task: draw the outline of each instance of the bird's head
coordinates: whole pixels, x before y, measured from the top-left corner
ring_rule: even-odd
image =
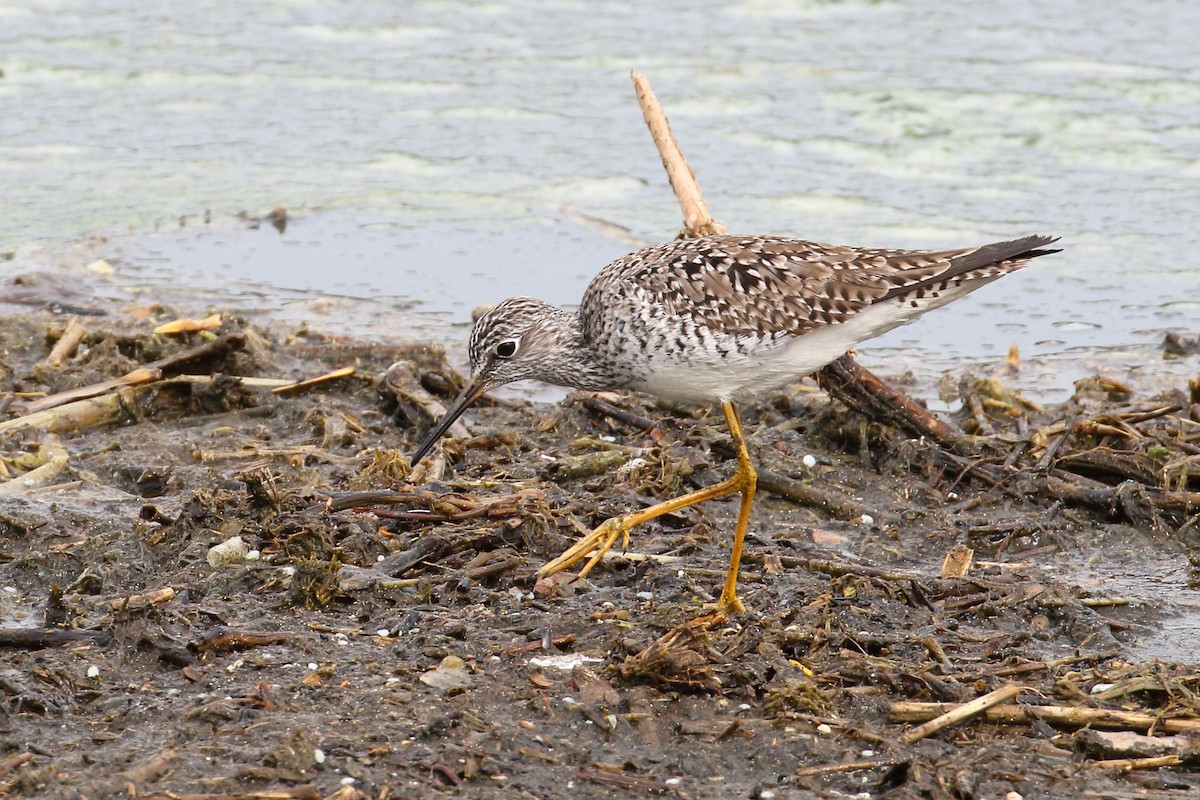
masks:
[[[466,409],[485,392],[508,383],[526,379],[540,379],[556,382],[558,364],[573,345],[573,316],[535,298],[515,297],[505,301],[478,317],[471,333],[469,348],[472,376],[441,419],[416,449],[411,463],[415,466]]]

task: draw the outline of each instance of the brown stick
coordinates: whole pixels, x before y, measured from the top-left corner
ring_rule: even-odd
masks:
[[[34,759],[35,753],[28,751],[24,751],[7,757],[0,762],[0,776],[6,775],[14,769]]]
[[[302,391],[332,380],[353,376],[356,371],[354,367],[344,367],[313,378],[306,379],[272,389],[273,394],[282,395]]]
[[[759,467],[757,471],[758,477],[758,488],[789,499],[803,506],[819,508],[836,519],[851,520],[867,513],[866,506],[831,490],[823,490],[806,483],[776,473],[764,467]]]
[[[39,445],[39,457],[43,460],[40,465],[10,480],[0,483],[0,496],[27,491],[31,489],[48,485],[52,481],[65,469],[69,462],[69,455],[65,446],[55,437],[48,435],[48,439]]]
[[[1178,766],[1184,761],[1180,755],[1164,755],[1152,757],[1103,760],[1088,762],[1093,766],[1103,768],[1115,768],[1125,772],[1139,769],[1156,769],[1161,767]]]
[[[841,773],[874,769],[881,767],[893,766],[901,761],[894,759],[868,760],[819,765],[798,769],[793,773],[793,777],[810,777]]]
[[[1200,719],[1163,718],[1152,714],[1082,707],[1042,706],[1007,704],[988,708],[982,715],[986,721],[1003,724],[1027,724],[1035,718],[1056,727],[1073,728],[1088,726],[1107,729],[1147,731],[1151,729],[1167,733],[1180,733],[1190,731],[1200,731]],[[895,722],[930,720],[955,708],[956,704],[904,701],[889,705],[889,718]]]
[[[834,397],[870,419],[877,419],[900,428],[916,438],[923,437],[951,450],[961,444],[964,438],[962,434],[923,408],[905,394],[889,386],[847,354],[818,371],[817,378],[821,386]]]
[[[693,172],[682,155],[665,115],[648,80],[641,74],[635,71],[631,75],[642,112],[683,213],[686,235],[690,238],[727,233],[725,226],[711,217]]]
[[[967,720],[1016,696],[1026,688],[1016,684],[1009,684],[967,703],[955,707],[937,717],[922,724],[905,734],[900,740],[907,744],[912,744],[943,729]]]
[[[45,362],[51,368],[59,368],[69,358],[73,355],[86,332],[86,329],[76,316],[72,316],[62,334],[48,355]]]

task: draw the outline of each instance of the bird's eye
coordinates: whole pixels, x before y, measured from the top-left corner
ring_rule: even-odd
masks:
[[[497,357],[504,359],[510,358],[516,354],[519,342],[515,339],[508,339],[497,344],[494,351]]]

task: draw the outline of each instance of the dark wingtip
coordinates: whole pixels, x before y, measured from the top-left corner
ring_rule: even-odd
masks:
[[[1063,248],[1058,248],[1046,249],[1046,246],[1062,240],[1060,236],[1040,235],[1034,235],[1021,240],[1015,241],[1025,243],[1028,248],[1025,252],[1012,258],[1034,258],[1055,253],[1062,252]]]

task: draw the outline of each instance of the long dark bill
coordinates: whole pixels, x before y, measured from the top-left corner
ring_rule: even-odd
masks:
[[[433,446],[446,432],[450,427],[476,399],[482,395],[486,387],[484,383],[477,378],[473,378],[464,387],[440,421],[435,426],[417,448],[411,460],[411,465],[415,467]]]

